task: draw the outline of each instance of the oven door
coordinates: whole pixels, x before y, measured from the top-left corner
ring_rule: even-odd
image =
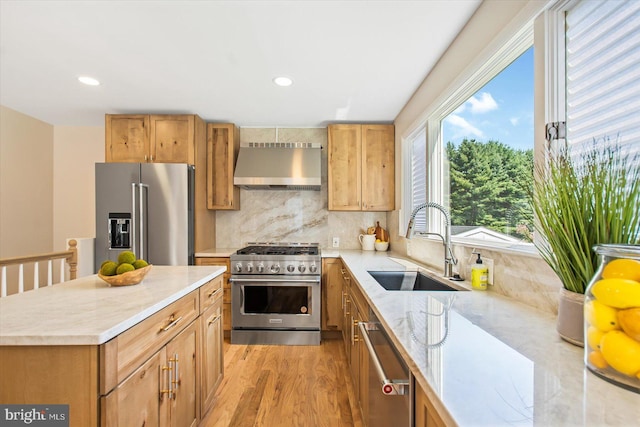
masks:
[[[233,275],[230,279],[232,288],[232,329],[285,329],[320,330],[320,276],[271,276],[249,275]]]

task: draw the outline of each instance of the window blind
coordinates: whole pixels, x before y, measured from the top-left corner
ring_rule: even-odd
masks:
[[[411,210],[421,204],[426,203],[427,199],[427,161],[426,138],[426,128],[423,127],[417,135],[411,140]],[[422,210],[416,215],[414,225],[414,231],[426,231],[426,211]]]
[[[599,0],[579,2],[566,12],[566,88],[567,140],[574,155],[593,148],[594,140],[596,144],[618,144],[623,154],[640,161],[640,1],[634,0],[620,1]]]

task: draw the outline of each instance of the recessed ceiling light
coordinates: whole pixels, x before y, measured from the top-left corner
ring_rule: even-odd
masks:
[[[85,76],[81,76],[77,79],[82,83],[88,85],[95,86],[100,85],[100,82],[97,80],[91,77]]]
[[[285,87],[288,86],[292,85],[293,81],[291,78],[285,76],[281,76],[273,79],[273,81],[276,85]]]

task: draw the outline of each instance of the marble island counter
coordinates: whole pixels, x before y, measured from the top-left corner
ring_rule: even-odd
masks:
[[[430,398],[445,421],[462,426],[496,426],[500,425],[539,426],[640,426],[640,395],[611,384],[588,372],[583,363],[583,350],[560,339],[555,329],[556,317],[490,291],[429,292],[425,291],[387,291],[378,284],[367,271],[416,269],[416,265],[383,252],[340,251],[339,255],[357,282],[368,302],[413,373],[418,383]]]
[[[95,275],[85,277],[72,281],[0,299],[0,346],[28,345],[99,345],[104,343],[165,307],[196,289],[224,272],[226,268],[217,266],[204,267],[182,266],[153,266],[141,284],[130,286],[111,287]]]

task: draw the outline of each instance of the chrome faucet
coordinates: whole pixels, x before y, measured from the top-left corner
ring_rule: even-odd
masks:
[[[448,278],[454,277],[453,270],[453,266],[457,264],[458,261],[453,254],[451,243],[451,221],[449,212],[442,206],[434,202],[427,202],[418,206],[412,211],[405,237],[410,240],[412,236],[415,218],[418,212],[426,208],[435,208],[441,212],[445,219],[445,237],[438,233],[430,232],[423,232],[422,235],[436,235],[442,239],[444,247],[444,275]]]

